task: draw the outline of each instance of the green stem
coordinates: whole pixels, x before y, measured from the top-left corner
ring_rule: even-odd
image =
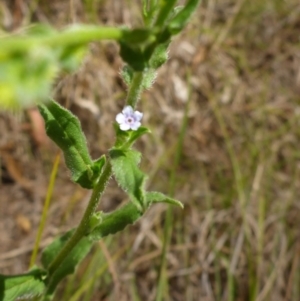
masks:
[[[96,210],[99,204],[102,195],[105,189],[107,183],[112,174],[112,170],[110,162],[107,162],[105,167],[94,189],[88,205],[81,221],[75,232],[53,261],[49,264],[48,270],[50,277],[58,269],[61,264],[71,251],[77,244],[87,233],[89,229],[89,222],[93,214]]]
[[[178,0],[163,0],[161,6],[162,6],[156,21],[155,24],[155,26],[159,28],[164,26],[165,22],[167,21],[168,17],[169,16],[177,1]]]
[[[77,244],[87,233],[89,229],[90,220],[93,214],[96,210],[99,204],[102,195],[105,189],[107,183],[112,174],[112,167],[109,161],[108,161],[94,189],[88,205],[81,221],[75,232],[55,258],[50,264],[48,268],[49,276],[51,277],[68,255],[70,252]],[[128,92],[127,100],[127,104],[132,106],[134,108],[136,104],[140,97],[142,90],[142,85],[144,74],[143,72],[137,72],[133,74],[133,79]]]
[[[11,36],[0,39],[1,43],[1,52],[23,51],[31,48],[34,44],[38,45],[53,46],[65,46],[77,44],[82,44],[94,41],[106,39],[120,40],[126,32],[126,30],[117,28],[109,27],[103,27],[87,25],[82,25],[79,27],[71,27],[58,34],[51,35],[47,37],[21,37]]]
[[[143,89],[142,85],[144,76],[144,72],[135,72],[128,92],[126,103],[134,109],[140,97],[141,93]]]

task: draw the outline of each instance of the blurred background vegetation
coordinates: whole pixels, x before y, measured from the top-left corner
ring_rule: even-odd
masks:
[[[171,209],[166,227],[166,205],[156,205],[136,224],[123,232],[99,242],[88,257],[81,265],[76,276],[68,278],[61,286],[56,300],[117,300],[121,301],[134,300],[225,300],[254,301],[300,300],[300,173],[299,149],[300,140],[300,5],[298,0],[204,0],[187,27],[171,44],[168,63],[160,69],[154,86],[144,94],[138,108],[144,112],[143,123],[151,128],[153,134],[142,138],[137,146],[143,153],[142,169],[150,175],[149,188],[172,194],[185,204],[184,210]],[[0,211],[0,272],[10,274],[24,272],[28,267],[53,162],[58,149],[46,138],[38,111],[33,108],[17,114],[0,113],[0,154],[1,158]],[[91,43],[88,56],[75,74],[62,74],[56,79],[53,96],[80,117],[94,158],[98,157],[113,145],[114,137],[112,125],[116,114],[123,108],[126,89],[119,75],[122,62],[118,54],[118,45],[112,42]],[[141,1],[127,0],[51,0],[1,0],[0,5],[0,25],[3,32],[18,32],[36,22],[48,23],[58,29],[73,23],[90,23],[110,26],[123,25],[137,27],[142,24]],[[68,172],[61,161],[42,246],[49,244],[53,238],[77,223],[89,198],[89,192],[71,183]],[[109,187],[101,205],[101,210],[110,211],[125,201],[125,196],[113,182]],[[166,265],[161,265],[164,242],[166,247]],[[170,242],[165,236],[171,233]]]

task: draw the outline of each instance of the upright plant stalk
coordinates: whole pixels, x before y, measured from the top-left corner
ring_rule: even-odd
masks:
[[[54,273],[70,252],[87,232],[89,228],[90,219],[95,212],[99,204],[102,195],[105,189],[107,183],[112,174],[112,168],[109,159],[94,189],[88,205],[81,221],[75,232],[69,240],[49,266],[48,270],[50,276]],[[144,76],[143,72],[136,72],[134,74],[132,82],[129,89],[127,98],[126,102],[133,107],[135,107],[142,91],[143,76]]]
[[[112,171],[110,162],[107,162],[101,175],[94,189],[88,205],[81,221],[75,232],[69,240],[49,266],[48,270],[50,276],[58,269],[60,265],[68,255],[70,252],[83,237],[85,235],[86,235],[89,228],[89,223],[91,218],[98,206],[102,195],[104,191],[108,181],[112,174]]]
[[[36,267],[27,273],[15,276],[0,275],[0,300],[7,301],[28,297],[37,298],[44,296],[44,300],[52,300],[58,284],[68,275],[72,274],[91,248],[93,242],[109,235],[114,234],[137,221],[153,203],[164,203],[182,206],[180,202],[159,192],[145,190],[146,175],[138,168],[141,156],[140,152],[131,149],[134,142],[141,136],[150,130],[141,126],[142,113],[134,110],[143,90],[151,87],[156,70],[167,60],[167,48],[172,36],[181,31],[200,0],[187,0],[184,8],[177,10],[173,9],[177,0],[145,0],[143,13],[147,26],[131,30],[126,29],[85,25],[71,27],[60,33],[45,26],[37,27],[24,36],[0,38],[3,45],[0,50],[0,61],[9,76],[0,79],[0,87],[7,95],[4,106],[25,106],[27,99],[23,100],[21,95],[28,95],[29,99],[45,99],[49,93],[54,75],[60,70],[72,71],[78,66],[81,47],[90,42],[105,39],[119,40],[121,48],[120,55],[129,67],[128,72],[123,75],[129,88],[125,104],[133,108],[126,108],[115,117],[120,126],[116,130],[116,143],[110,151],[108,160],[103,156],[96,160],[91,159],[79,119],[52,99],[48,105],[40,104],[40,111],[45,121],[45,127],[48,135],[64,153],[66,165],[72,173],[72,181],[88,189],[92,189],[92,194],[78,227],[57,239],[42,252],[42,268]],[[128,194],[131,202],[114,211],[100,216],[95,214],[106,186],[112,174],[122,189]],[[172,233],[172,210],[168,209],[165,227],[165,238],[162,257],[161,274],[157,298],[162,300],[166,281],[166,255]],[[187,106],[182,125],[170,182],[169,194],[174,195],[176,178],[175,174],[180,158],[186,123]],[[30,80],[23,83],[23,74],[28,74]],[[45,55],[36,56],[37,53],[45,49]],[[36,256],[37,247],[30,262],[33,263]],[[33,58],[37,67],[31,69]],[[37,245],[40,238],[41,230],[38,231]],[[36,86],[28,85],[27,82],[34,82]],[[39,86],[45,87],[41,93]],[[14,91],[24,91],[24,93],[14,93]],[[43,212],[42,227],[45,219]],[[45,208],[49,205],[47,200]],[[129,129],[133,131],[125,133]]]
[[[126,101],[127,105],[131,106],[134,109],[140,97],[142,90],[142,85],[144,77],[144,72],[135,72],[131,83],[130,89],[129,89]]]

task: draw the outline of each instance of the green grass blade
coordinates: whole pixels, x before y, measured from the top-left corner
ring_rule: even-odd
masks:
[[[59,164],[60,160],[60,154],[57,154],[54,161],[53,167],[51,172],[50,179],[48,187],[45,201],[44,205],[41,219],[38,230],[37,236],[35,242],[34,248],[31,256],[29,268],[31,268],[34,264],[35,263],[42,235],[47,217],[51,199],[53,192],[54,185],[57,174]]]

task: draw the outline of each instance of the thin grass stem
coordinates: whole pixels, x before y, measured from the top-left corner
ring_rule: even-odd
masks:
[[[53,193],[54,185],[57,174],[59,164],[60,160],[60,154],[57,154],[54,161],[53,167],[51,172],[50,179],[48,187],[45,201],[44,205],[41,219],[38,230],[37,236],[35,242],[34,248],[31,257],[29,267],[30,268],[33,266],[36,260],[37,254],[38,252],[41,239],[47,217],[51,199]]]

